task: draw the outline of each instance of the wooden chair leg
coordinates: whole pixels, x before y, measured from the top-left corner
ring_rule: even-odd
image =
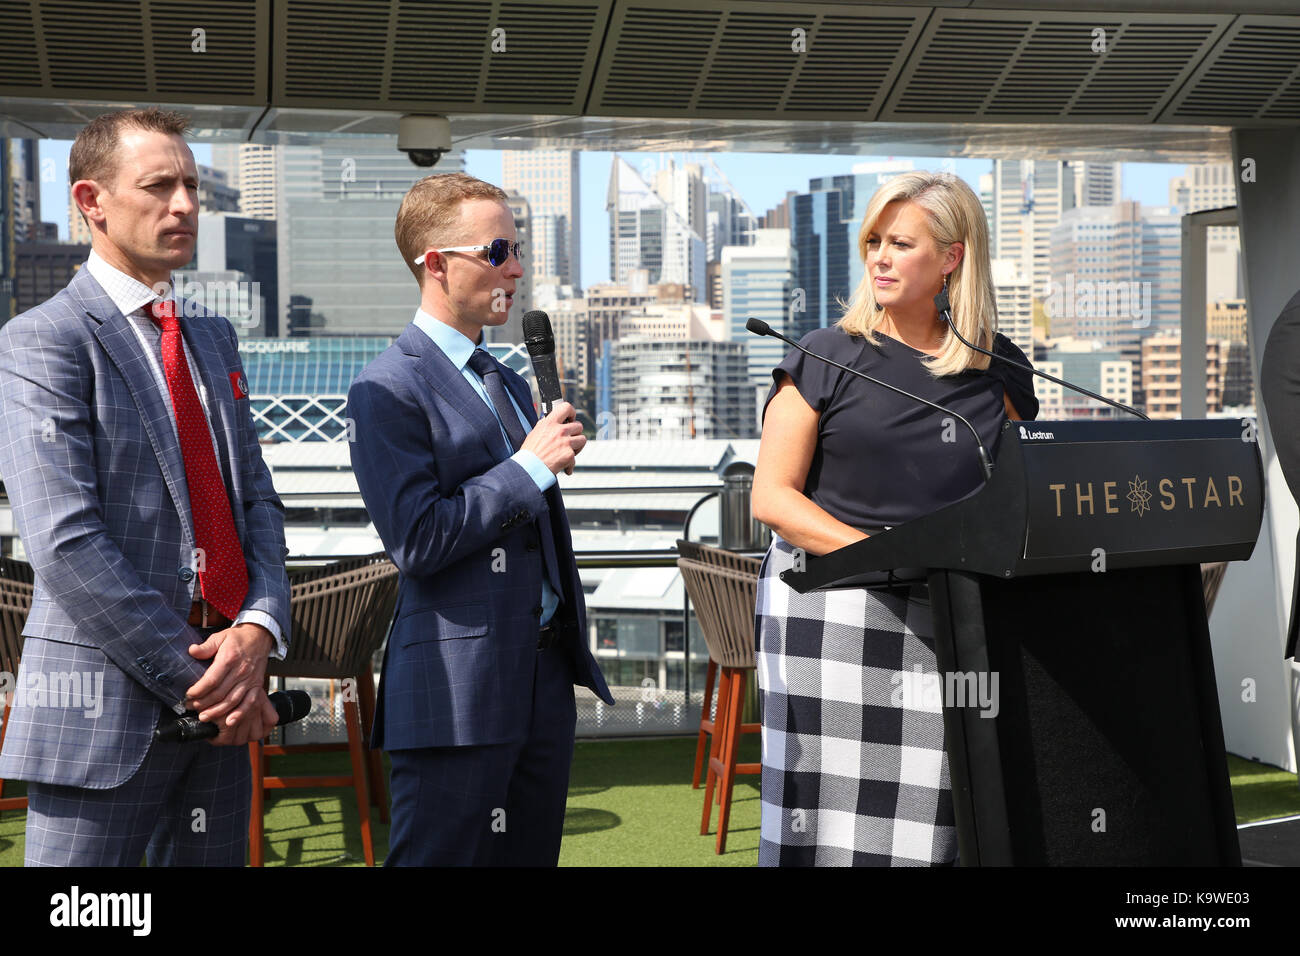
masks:
[[[252,775],[249,826],[249,858],[251,867],[262,867],[264,863],[264,808],[265,800],[264,775],[265,767],[262,741],[249,742],[249,755]]]
[[[381,823],[389,823],[388,801],[384,782],[381,752],[370,748],[376,705],[376,690],[371,670],[368,664],[358,676],[358,697],[361,708],[363,739],[368,761],[370,793],[372,804],[378,807]]]
[[[718,683],[718,699],[710,749],[700,834],[708,835],[717,779],[716,768],[722,752],[723,742],[724,715],[728,706],[728,684],[724,668]]]
[[[711,719],[710,708],[712,701],[717,665],[715,661],[710,658],[706,675],[706,685],[703,698],[692,784],[693,789],[699,789],[706,750],[706,737],[711,737],[714,723]]]
[[[719,791],[721,802],[717,837],[716,854],[725,853],[726,840],[740,736],[740,728],[743,712],[747,672],[743,669],[733,669],[729,675],[731,684],[730,705],[726,718],[725,748]]]
[[[355,702],[344,700],[344,714],[348,732],[348,740],[351,759],[354,789],[361,830],[364,857],[366,866],[374,867],[374,851],[372,839],[368,780],[369,770],[362,741],[362,734],[359,705]]]

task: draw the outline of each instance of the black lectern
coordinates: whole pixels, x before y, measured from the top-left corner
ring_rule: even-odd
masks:
[[[879,572],[900,568],[927,568],[940,678],[932,688],[943,707],[960,861],[964,865],[1241,865],[1198,563],[1247,559],[1263,521],[1263,475],[1253,421],[1006,422],[993,475],[983,487],[962,501],[819,558],[807,557],[805,570],[782,576],[798,592],[878,582]]]

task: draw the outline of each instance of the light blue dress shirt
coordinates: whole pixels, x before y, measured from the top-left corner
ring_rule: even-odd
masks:
[[[510,450],[509,438],[482,381],[468,364],[471,355],[479,346],[455,329],[421,310],[417,310],[413,322],[443,353],[462,375],[496,417],[501,430],[502,441],[506,451]],[[526,471],[542,493],[556,483],[556,477],[537,455],[530,450],[520,449],[509,456]],[[542,578],[542,613],[540,622],[543,626],[549,622],[560,601],[544,572]],[[507,394],[526,435],[532,427],[507,388]],[[541,529],[541,533],[547,533],[547,529]]]

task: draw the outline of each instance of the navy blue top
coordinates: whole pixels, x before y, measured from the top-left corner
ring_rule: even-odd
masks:
[[[768,403],[781,383],[780,372],[788,374],[809,406],[820,413],[818,438],[803,493],[831,515],[853,527],[869,532],[898,525],[961,499],[983,486],[983,476],[973,435],[961,422],[919,403],[793,350],[772,372],[776,381],[767,399]],[[1030,374],[991,358],[989,368],[936,379],[921,362],[927,355],[881,333],[878,347],[835,326],[811,331],[799,343],[807,349],[958,412],[972,424],[993,458],[1005,413],[1003,391],[1024,420],[1036,419],[1039,409]],[[992,351],[1028,366],[1029,362],[1021,350],[999,332]]]

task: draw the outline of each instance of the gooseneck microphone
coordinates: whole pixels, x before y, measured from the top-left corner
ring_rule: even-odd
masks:
[[[154,741],[177,742],[184,743],[217,738],[222,728],[217,724],[198,721],[197,715],[185,715],[157,727],[154,732]],[[311,698],[307,692],[300,690],[271,693],[267,698],[277,713],[277,727],[302,719],[311,710]]]
[[[986,480],[991,477],[993,469],[992,461],[977,431],[969,421],[958,413],[907,391],[834,361],[810,350],[771,328],[767,322],[751,317],[746,324],[746,329],[755,334],[775,337],[807,355],[884,388],[899,394],[951,416],[960,421],[969,429],[976,443],[981,466]]]
[[[549,415],[554,405],[562,400],[563,394],[557,369],[555,342],[548,314],[541,310],[531,310],[522,316],[522,332],[538,386],[542,417]]]
[[[946,322],[953,333],[962,344],[971,349],[1058,384],[1106,404],[1134,415],[1144,420],[1149,420],[1147,416],[1133,408],[1110,399],[1030,366],[1024,365],[1014,360],[977,346],[965,339],[958,330],[952,317],[950,302],[946,289],[939,292],[933,299],[941,319]]]

